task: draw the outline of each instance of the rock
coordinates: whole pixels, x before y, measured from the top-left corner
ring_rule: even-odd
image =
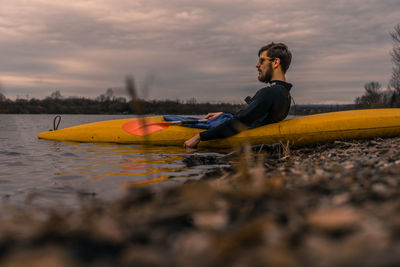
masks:
[[[341,205],[345,204],[350,200],[350,196],[349,193],[344,193],[336,195],[332,198],[332,203],[335,205]]]
[[[326,231],[330,232],[344,230],[342,231],[350,230],[354,229],[358,227],[361,221],[361,214],[350,208],[332,208],[330,209],[325,209],[311,213],[307,218],[307,222],[310,227],[319,230]]]
[[[193,221],[196,226],[200,228],[216,230],[221,230],[227,225],[228,219],[226,214],[222,212],[197,212],[192,215],[193,217]]]

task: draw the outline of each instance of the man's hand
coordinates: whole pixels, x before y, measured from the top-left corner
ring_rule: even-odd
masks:
[[[209,113],[203,118],[205,119],[209,119],[207,120],[212,119],[222,114],[224,112],[218,112],[214,113]]]
[[[190,139],[184,142],[184,147],[189,148],[196,148],[198,144],[200,141],[200,135],[198,134],[194,136]]]

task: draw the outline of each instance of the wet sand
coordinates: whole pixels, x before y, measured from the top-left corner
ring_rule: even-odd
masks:
[[[282,145],[254,147],[255,154],[245,150],[241,153],[233,153],[223,157],[191,155],[185,159],[186,165],[218,163],[229,163],[231,167],[217,168],[206,172],[203,179],[155,193],[148,188],[133,188],[125,198],[111,203],[95,203],[83,202],[81,210],[73,210],[60,208],[39,213],[27,209],[19,210],[3,210],[4,215],[0,222],[0,263],[6,266],[71,266],[201,266],[399,266],[400,259],[400,137],[394,138],[355,141],[342,141],[311,147],[295,148]]]

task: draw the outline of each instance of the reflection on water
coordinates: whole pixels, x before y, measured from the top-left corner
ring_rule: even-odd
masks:
[[[203,173],[205,169],[210,169],[210,166],[200,166],[189,168],[183,163],[183,159],[187,154],[183,148],[177,147],[154,147],[139,145],[94,144],[73,143],[69,142],[67,148],[66,143],[58,142],[63,148],[59,150],[63,157],[75,157],[79,154],[79,163],[69,167],[68,171],[57,171],[55,179],[68,183],[68,180],[73,180],[80,177],[85,179],[85,188],[93,188],[96,193],[107,194],[106,198],[121,194],[123,189],[132,187],[152,185],[155,189],[183,182],[190,178],[199,178]]]
[[[59,203],[70,206],[77,205],[77,195],[94,196],[98,199],[103,200],[119,197],[124,193],[126,188],[138,186],[150,186],[155,190],[200,177],[205,171],[214,167],[209,165],[204,166],[186,167],[182,160],[187,154],[183,147],[148,147],[137,145],[98,144],[51,141],[38,139],[37,134],[52,127],[54,115],[0,115],[0,140],[1,144],[0,155],[0,198],[8,203],[17,204],[23,204],[26,198],[33,193],[35,194],[34,204],[53,206]],[[64,115],[60,128],[84,123],[105,120],[127,118],[126,116],[82,115]],[[208,153],[203,150],[197,153]]]
[[[96,176],[92,180],[106,179],[110,179],[110,177],[120,176],[127,177],[128,181],[122,184],[123,187],[146,185],[158,182],[167,181],[169,178],[186,177],[193,175],[186,175],[184,171],[189,169],[182,164],[184,157],[182,153],[182,149],[178,149],[171,147],[153,147],[137,146],[133,147],[120,146],[110,150],[124,157],[113,166],[108,166],[107,168],[107,172]],[[103,165],[108,163],[103,162],[99,162],[95,165]],[[180,172],[184,173],[180,176],[175,174]],[[106,153],[102,148],[100,153]],[[108,171],[111,169],[115,169],[118,171]]]

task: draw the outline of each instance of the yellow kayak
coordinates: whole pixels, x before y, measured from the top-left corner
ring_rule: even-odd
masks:
[[[200,142],[200,147],[216,147],[222,148],[231,147],[242,143],[259,144],[285,143],[289,141],[290,145],[304,145],[322,143],[337,140],[370,138],[377,137],[391,137],[400,135],[400,108],[391,109],[374,109],[333,112],[294,118],[252,129],[247,130],[228,138],[210,141]],[[135,144],[164,145],[173,145],[182,146],[184,141],[204,130],[186,127],[165,122],[161,115],[151,117],[123,119],[98,122],[80,125],[58,130],[43,132],[37,136],[41,139],[84,142]]]

